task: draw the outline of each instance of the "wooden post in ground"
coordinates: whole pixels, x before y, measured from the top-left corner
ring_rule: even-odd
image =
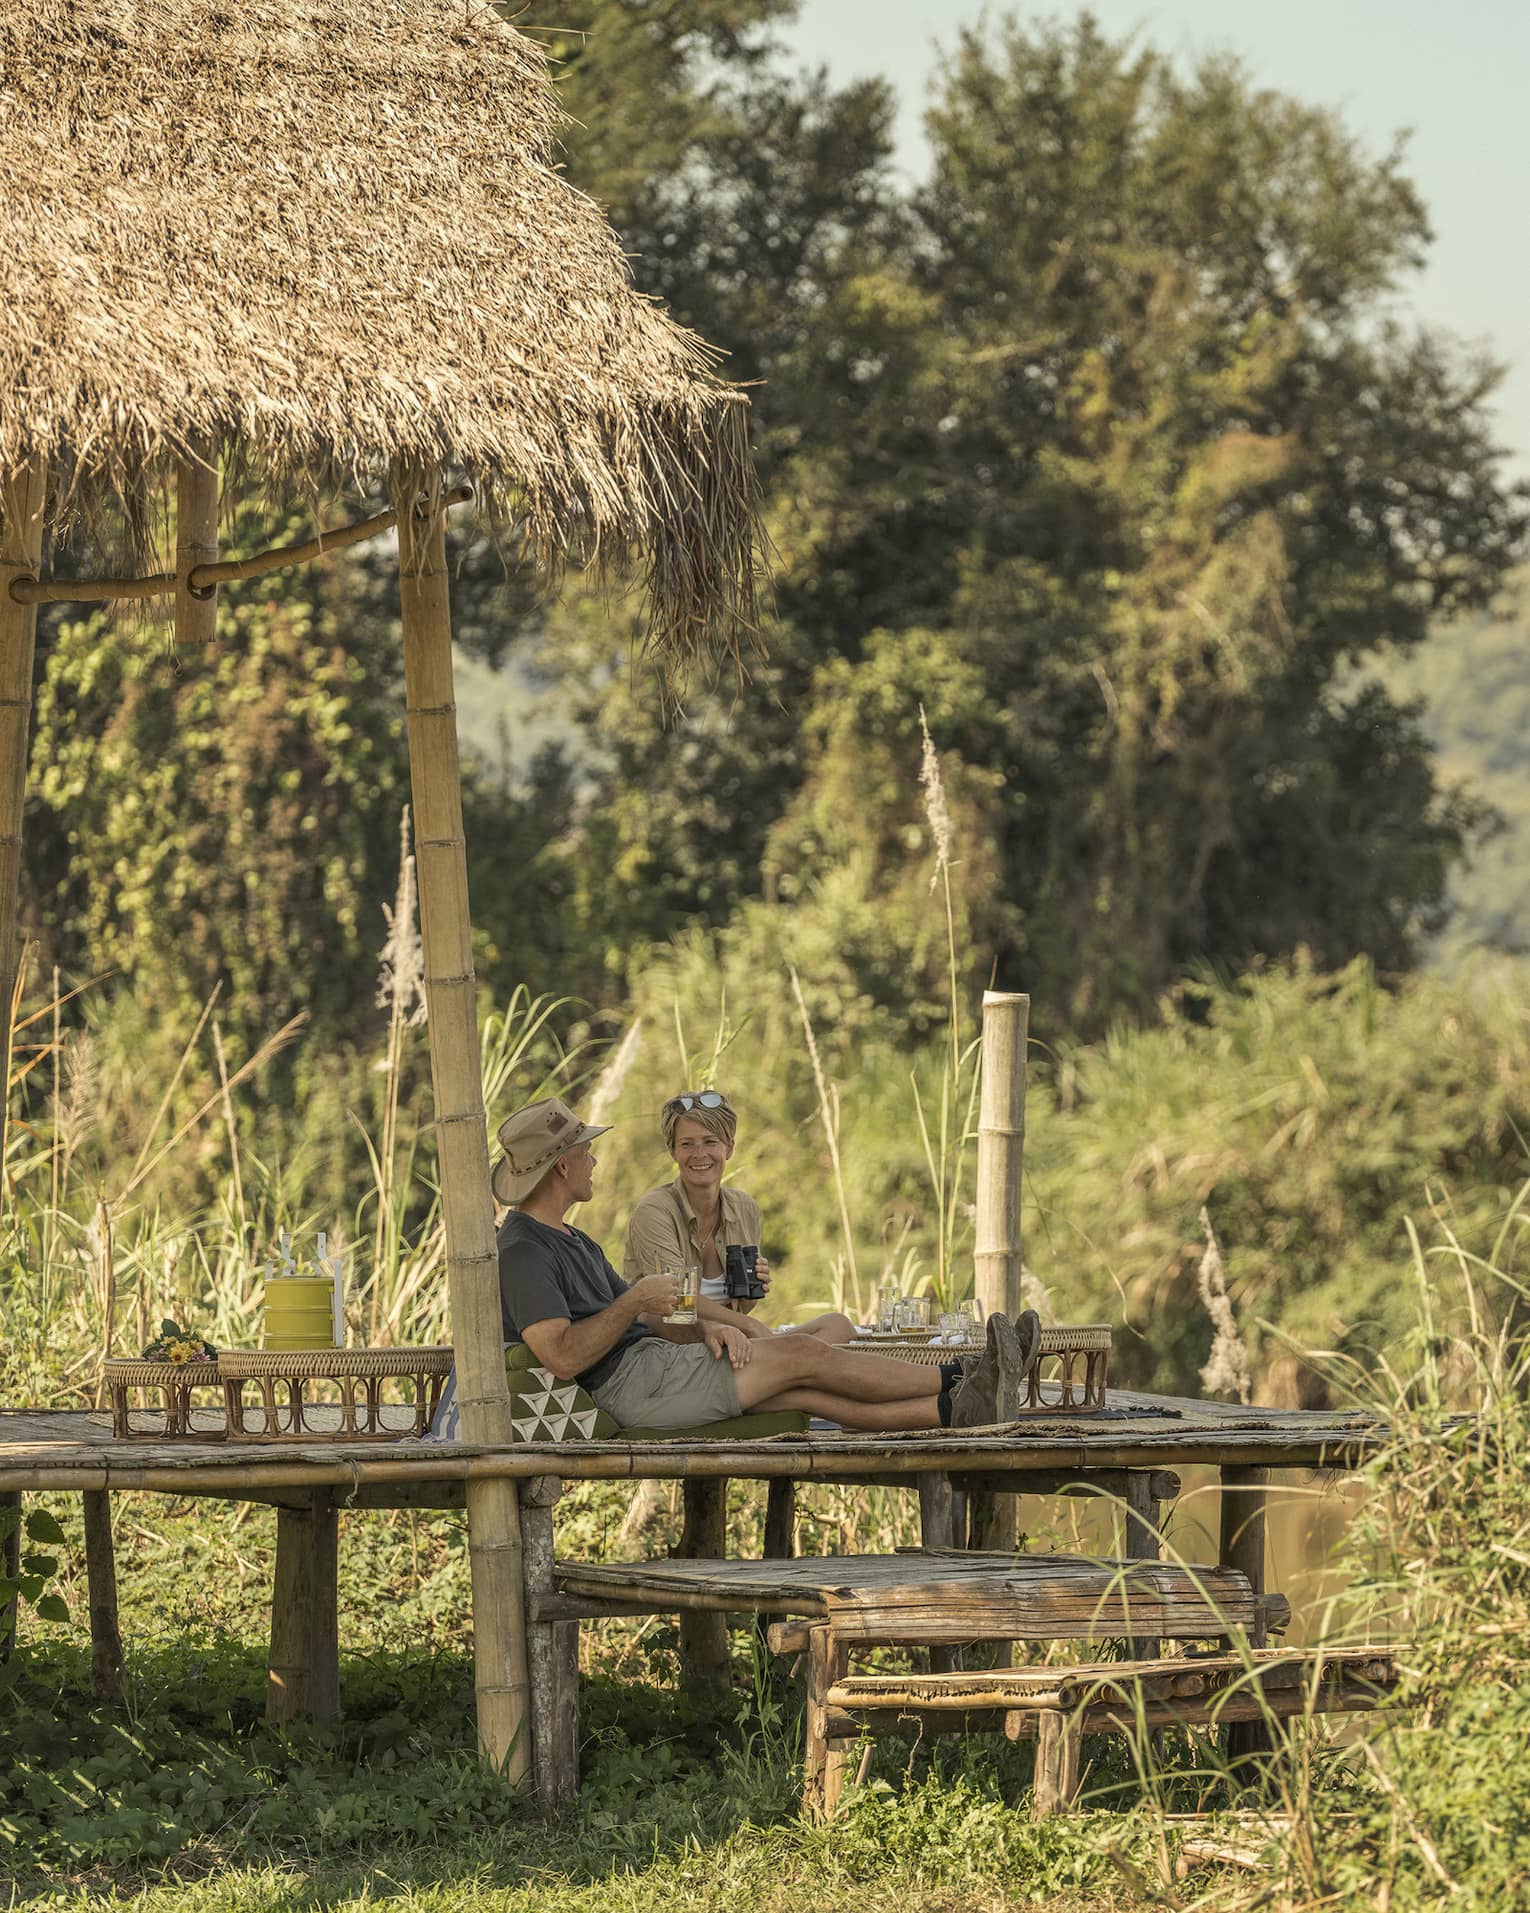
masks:
[[[578,1691],[578,1621],[558,1622],[527,1622],[527,1645],[535,1789],[540,1804],[549,1811],[561,1810],[577,1793]],[[519,1483],[527,1597],[554,1593],[555,1535],[553,1508],[563,1492],[561,1481],[553,1477],[536,1477]]]
[[[795,1551],[796,1482],[790,1477],[775,1477],[768,1482],[764,1540],[764,1558],[784,1560],[793,1558]]]
[[[975,1290],[985,1315],[1000,1311],[1012,1319],[1021,1311],[1023,1257],[1021,1207],[1024,1147],[1029,995],[986,990],[983,1000],[983,1026],[975,1198]],[[969,1523],[973,1547],[1011,1553],[1017,1544],[1017,1504],[1014,1495],[974,1494]]]
[[[7,1529],[0,1552],[0,1570],[7,1579],[15,1579],[19,1573],[21,1546],[21,1523],[23,1516],[23,1496],[18,1490],[2,1490],[0,1494],[0,1515],[14,1516],[15,1527]],[[9,1660],[15,1648],[18,1622],[18,1599],[14,1598],[0,1606],[0,1662]]]
[[[306,1505],[279,1505],[265,1717],[273,1725],[303,1717],[329,1721],[339,1712],[338,1651],[338,1514],[332,1494],[326,1489],[313,1490]]]
[[[957,1545],[955,1524],[956,1496],[948,1473],[921,1473],[917,1478],[920,1508],[921,1546],[927,1549],[950,1549]],[[933,1645],[928,1648],[930,1672],[935,1673],[950,1673],[962,1671],[962,1651],[959,1646]]]
[[[701,1609],[680,1614],[681,1662],[687,1681],[716,1692],[727,1689],[730,1681],[730,1657],[726,1615]],[[683,1483],[684,1520],[678,1557],[719,1559],[726,1555],[727,1478],[687,1479]]]
[[[1155,1493],[1154,1471],[1133,1469],[1127,1472],[1124,1500],[1123,1539],[1123,1558],[1130,1561],[1156,1561],[1161,1559],[1161,1508]],[[1134,1637],[1129,1644],[1130,1656],[1137,1659],[1156,1659],[1161,1651],[1161,1641],[1152,1637]]]
[[[115,1699],[120,1695],[122,1654],[110,1500],[107,1490],[83,1492],[82,1499],[90,1627],[92,1645],[91,1678],[92,1693],[98,1698]]]
[[[217,586],[211,586],[202,595],[191,592],[188,575],[198,566],[218,562],[219,475],[215,448],[210,439],[196,438],[188,445],[185,457],[177,460],[174,630],[178,647],[211,644],[216,632]]]
[[[42,553],[47,467],[34,457],[8,473],[0,473],[0,1014],[5,1020],[4,1066],[6,1086],[10,1078],[11,1010],[20,958],[18,928],[23,815],[28,757],[37,612],[35,604],[19,604],[9,595],[12,582],[38,574]],[[0,1098],[0,1207],[5,1201],[4,1166],[9,1089]]]
[[[1256,1596],[1265,1593],[1267,1468],[1223,1465],[1220,1475],[1220,1564],[1243,1572]],[[1268,1723],[1261,1719],[1232,1723],[1227,1729],[1227,1753],[1236,1767],[1271,1748]],[[1266,1630],[1261,1619],[1248,1629],[1248,1646],[1258,1649],[1266,1646]]]
[[[399,465],[394,471],[408,730],[438,1167],[446,1240],[448,1289],[464,1440],[481,1445],[509,1444],[512,1438],[481,1070],[456,725],[443,495],[439,474]],[[478,1741],[481,1753],[516,1786],[526,1785],[531,1768],[522,1539],[514,1481],[469,1479],[466,1492],[472,1584]]]

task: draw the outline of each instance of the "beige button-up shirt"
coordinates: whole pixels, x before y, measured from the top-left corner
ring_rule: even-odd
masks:
[[[666,1269],[702,1266],[697,1219],[679,1178],[671,1183],[652,1190],[642,1198],[631,1215],[624,1244],[622,1275],[629,1283]],[[721,1211],[716,1246],[720,1262],[728,1245],[759,1244],[761,1216],[758,1203],[745,1193],[724,1185],[720,1192]],[[701,1294],[710,1300],[726,1301],[723,1276],[702,1278]]]

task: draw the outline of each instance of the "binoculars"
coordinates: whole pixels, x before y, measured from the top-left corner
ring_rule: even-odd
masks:
[[[730,1300],[747,1300],[756,1301],[764,1297],[767,1288],[755,1275],[755,1267],[759,1252],[758,1245],[728,1245],[725,1250],[724,1269],[725,1295]]]

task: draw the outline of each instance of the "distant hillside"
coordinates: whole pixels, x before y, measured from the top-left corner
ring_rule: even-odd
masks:
[[[1483,946],[1517,952],[1530,951],[1530,573],[1519,578],[1516,599],[1506,616],[1482,618],[1439,630],[1412,657],[1388,668],[1382,675],[1395,694],[1424,700],[1426,728],[1439,751],[1442,775],[1452,783],[1464,783],[1504,815],[1505,830],[1477,850],[1471,866],[1459,873],[1453,887],[1458,912],[1434,950],[1434,966],[1451,970],[1470,950]]]

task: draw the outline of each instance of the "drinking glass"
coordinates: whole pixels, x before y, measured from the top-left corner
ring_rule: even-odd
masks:
[[[896,1284],[890,1281],[885,1281],[879,1286],[877,1302],[877,1327],[880,1332],[887,1333],[893,1331],[896,1323],[896,1310],[900,1297]]]
[[[927,1330],[930,1324],[931,1308],[929,1297],[901,1297],[896,1305],[895,1318],[895,1329],[901,1334],[915,1334]]]
[[[963,1300],[958,1306],[958,1311],[962,1319],[965,1340],[980,1343],[984,1338],[984,1313],[982,1303],[975,1295]]]
[[[699,1270],[695,1268],[684,1268],[666,1272],[675,1276],[680,1285],[673,1310],[664,1319],[673,1325],[691,1325],[697,1321],[697,1301],[699,1290]]]
[[[965,1316],[958,1310],[946,1310],[941,1313],[939,1319],[940,1340],[945,1345],[954,1346],[967,1341],[967,1328]]]

